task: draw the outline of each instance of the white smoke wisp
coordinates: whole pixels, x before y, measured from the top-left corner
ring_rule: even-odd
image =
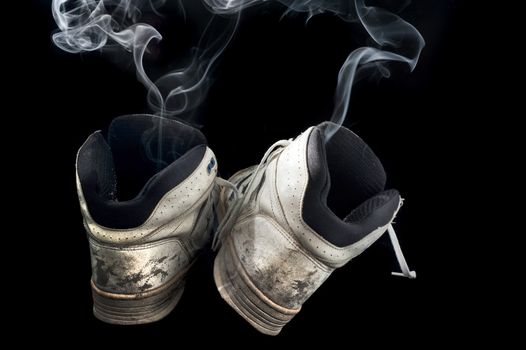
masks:
[[[145,9],[160,16],[158,10],[167,0],[52,0],[52,12],[59,30],[51,37],[56,46],[70,53],[90,52],[118,46],[129,52],[132,56],[138,80],[146,87],[148,104],[155,113],[163,117],[177,117],[194,109],[202,102],[211,84],[209,74],[214,63],[232,39],[237,27],[240,13],[225,20],[212,15],[201,37],[200,43],[195,47],[189,63],[162,75],[153,81],[146,72],[144,65],[144,57],[151,42],[162,40],[162,36],[152,25],[140,22]],[[181,0],[177,1],[184,17],[186,17]],[[190,122],[186,114],[186,121]]]
[[[355,0],[356,12],[359,20],[370,36],[381,48],[369,47],[363,47],[356,49],[348,56],[339,72],[335,96],[335,105],[331,119],[337,125],[342,125],[347,115],[352,88],[359,73],[370,64],[375,63],[382,75],[389,77],[391,72],[382,64],[391,61],[396,61],[408,64],[411,70],[415,68],[425,43],[423,38],[416,28],[396,15],[377,7],[367,7],[362,0]],[[336,132],[338,128],[327,128],[325,137],[329,139]],[[385,47],[397,49],[399,53],[383,49]]]
[[[148,96],[149,106],[156,111],[162,111],[161,115],[172,116],[176,116],[193,110],[202,103],[211,85],[211,80],[210,73],[214,64],[226,48],[232,39],[239,23],[240,13],[238,13],[233,17],[228,19],[220,18],[215,16],[211,17],[206,26],[197,45],[193,50],[192,60],[190,64],[182,68],[171,71],[165,74],[155,81],[155,84],[159,89],[163,97],[163,104],[159,105],[154,90],[150,90]],[[190,117],[187,115],[185,119],[188,121]]]
[[[123,0],[52,0],[52,13],[60,31],[52,35],[53,42],[60,48],[70,53],[75,53],[95,51],[111,45],[117,45],[130,52],[133,58],[138,80],[149,90],[162,105],[162,98],[158,89],[145,72],[143,64],[143,57],[151,40],[161,40],[162,36],[155,28],[148,24],[138,22],[142,14],[141,9],[145,5],[145,1]],[[147,3],[153,10],[164,3],[163,0],[154,2],[148,1]]]
[[[333,13],[348,22],[359,22],[374,41],[378,47],[369,46],[357,48],[348,55],[339,72],[334,101],[334,107],[331,119],[336,125],[335,127],[327,128],[325,134],[327,141],[343,123],[347,115],[353,85],[357,81],[361,74],[371,72],[365,68],[376,67],[384,77],[391,75],[384,63],[392,61],[407,63],[412,71],[415,67],[425,43],[423,38],[416,28],[396,15],[382,8],[365,5],[364,0],[273,0],[279,2],[287,7],[286,13],[293,12],[301,12],[309,14],[307,20],[318,14],[327,13]],[[266,2],[270,0],[203,0],[213,12],[224,14],[229,14],[241,11],[245,8]],[[407,6],[409,2],[403,2],[403,7]]]

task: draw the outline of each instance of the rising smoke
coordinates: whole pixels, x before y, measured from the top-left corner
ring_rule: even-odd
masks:
[[[194,50],[189,63],[165,74],[153,81],[146,72],[143,62],[150,43],[162,40],[162,36],[152,25],[141,22],[143,11],[150,11],[159,14],[158,9],[165,4],[165,0],[53,0],[52,5],[53,15],[60,31],[54,34],[52,38],[54,43],[63,50],[72,53],[88,52],[119,46],[132,56],[137,78],[148,89],[148,102],[152,110],[163,117],[176,117],[197,107],[203,100],[210,85],[210,68],[228,44],[234,34],[237,27],[239,16],[234,16],[224,25],[218,24],[222,19],[211,16],[202,34],[200,42]]]
[[[415,67],[425,43],[423,38],[416,28],[396,15],[378,7],[366,6],[363,0],[273,0],[278,1],[287,7],[287,12],[302,12],[308,14],[308,19],[323,13],[331,13],[348,22],[359,22],[379,47],[360,47],[350,53],[341,68],[338,77],[334,101],[334,107],[331,119],[337,126],[342,125],[347,114],[352,88],[358,76],[373,64],[385,76],[389,76],[389,71],[384,64],[389,61],[397,61],[407,63],[412,71]],[[240,12],[247,7],[266,2],[269,0],[203,0],[213,12],[225,14]],[[325,140],[329,140],[338,127],[326,128]]]
[[[202,0],[212,14],[222,16],[212,16],[188,65],[166,73],[154,81],[146,73],[143,63],[143,59],[151,42],[162,40],[162,36],[152,25],[141,22],[142,12],[146,10],[159,14],[159,9],[164,5],[166,0],[53,0],[52,12],[59,29],[53,36],[54,43],[63,50],[73,53],[93,51],[117,45],[132,54],[138,80],[148,89],[148,102],[154,112],[164,117],[180,117],[185,113],[196,108],[203,101],[210,84],[211,69],[234,35],[243,9],[273,1],[282,3],[286,8],[285,14],[295,12],[307,14],[307,19],[323,13],[331,13],[348,22],[355,22],[361,24],[375,45],[361,47],[351,52],[341,67],[338,77],[331,120],[338,125],[342,124],[346,117],[353,85],[361,75],[371,73],[370,67],[376,69],[384,76],[389,76],[389,71],[384,64],[390,61],[406,62],[412,71],[417,63],[425,41],[420,34],[413,26],[396,15],[382,8],[365,5],[364,0]],[[216,22],[223,20],[227,16],[227,25],[218,26]],[[327,129],[326,140],[337,130]],[[176,1],[183,6],[183,0]]]

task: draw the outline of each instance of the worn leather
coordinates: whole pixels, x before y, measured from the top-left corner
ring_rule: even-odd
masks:
[[[266,169],[263,182],[257,193],[246,193],[251,199],[243,208],[234,226],[230,236],[242,265],[254,284],[270,299],[279,305],[289,308],[299,308],[329,276],[334,269],[342,266],[361,253],[379,238],[387,229],[387,225],[377,228],[358,242],[345,247],[337,247],[326,240],[308,226],[302,218],[302,208],[305,193],[309,179],[307,165],[307,140],[313,128],[309,128],[286,147],[279,156],[272,160]]]
[[[97,224],[90,215],[83,193],[81,184],[77,174],[77,188],[81,210],[89,240],[91,253],[93,280],[97,287],[107,292],[125,294],[143,293],[161,286],[189,267],[198,251],[208,242],[213,215],[213,192],[217,170],[214,153],[208,147],[197,169],[186,179],[163,196],[147,220],[140,226],[129,229],[114,229]],[[213,158],[213,167],[209,167]]]

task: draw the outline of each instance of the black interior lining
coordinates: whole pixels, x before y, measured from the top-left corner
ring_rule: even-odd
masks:
[[[77,162],[77,168],[83,191],[91,216],[98,224],[113,228],[131,228],[139,226],[147,219],[161,198],[170,190],[186,179],[199,165],[206,151],[206,140],[199,130],[176,121],[163,119],[149,115],[133,115],[116,118],[108,129],[108,143],[100,132],[91,135],[79,151]]]
[[[399,195],[396,190],[384,191],[386,180],[386,174],[379,160],[363,140],[349,130],[343,127],[339,128],[330,139],[326,140],[325,132],[328,127],[334,128],[334,124],[327,122],[321,124],[313,130],[309,136],[307,148],[307,162],[309,174],[309,181],[305,195],[303,210],[303,219],[314,230],[330,242],[338,246],[346,246],[359,240],[377,228],[388,223],[399,206]]]

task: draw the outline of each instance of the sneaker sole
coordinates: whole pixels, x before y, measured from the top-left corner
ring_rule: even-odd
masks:
[[[113,324],[126,325],[142,324],[154,322],[163,318],[173,310],[179,301],[184,290],[184,286],[185,282],[184,278],[187,268],[175,276],[168,282],[161,286],[152,290],[146,292],[133,294],[117,294],[104,291],[97,287],[91,279],[92,294],[94,303],[93,306],[93,312],[95,317],[104,322]]]

